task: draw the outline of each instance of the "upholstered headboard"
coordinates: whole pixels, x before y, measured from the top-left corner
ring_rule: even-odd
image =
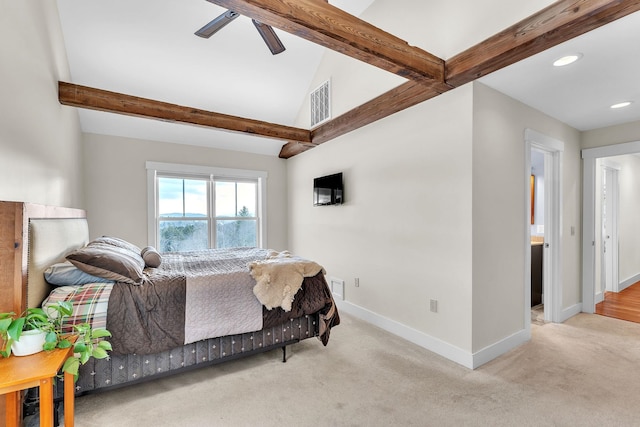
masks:
[[[72,250],[86,245],[89,240],[88,224],[86,218],[57,218],[53,219],[47,218],[40,219],[29,218],[29,235],[27,285],[27,307],[39,307],[50,291],[50,286],[44,279],[44,271],[52,264],[65,261],[65,255]]]

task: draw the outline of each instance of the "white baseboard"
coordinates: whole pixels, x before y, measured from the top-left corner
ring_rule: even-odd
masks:
[[[640,281],[640,273],[630,277],[619,283],[619,286],[618,291],[621,291],[632,285],[637,282]]]
[[[597,292],[595,296],[595,304],[597,304],[603,301],[604,299],[604,292]]]
[[[492,360],[526,342],[529,341],[531,337],[530,330],[523,329],[473,354],[473,369],[474,369]]]
[[[572,317],[582,312],[582,303],[577,303],[577,304],[561,310],[560,316],[559,323],[563,323],[564,322],[571,317]]]
[[[407,340],[452,361],[470,369],[474,369],[505,353],[530,339],[530,332],[524,329],[508,337],[473,354],[436,338],[366,309],[346,301],[336,301],[339,310],[351,315]]]

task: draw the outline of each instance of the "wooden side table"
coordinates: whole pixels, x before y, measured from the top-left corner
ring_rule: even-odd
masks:
[[[39,395],[40,427],[53,427],[53,389],[54,379],[68,357],[73,356],[73,346],[67,349],[58,349],[50,351],[45,351],[29,356],[17,356],[13,355],[8,358],[0,358],[0,394],[6,394],[6,427],[19,427],[21,423],[21,401],[20,394],[22,390],[38,386],[40,391]],[[64,372],[64,417],[65,427],[74,427],[74,376]]]

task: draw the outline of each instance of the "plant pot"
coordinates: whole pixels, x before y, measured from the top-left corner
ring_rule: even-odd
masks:
[[[23,331],[19,340],[12,343],[11,347],[13,355],[20,356],[25,356],[37,353],[43,350],[43,346],[45,342],[46,332],[39,330],[30,330],[26,331]]]

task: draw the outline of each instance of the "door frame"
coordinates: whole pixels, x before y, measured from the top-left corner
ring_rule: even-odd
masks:
[[[640,153],[640,141],[631,142],[604,146],[581,150],[583,162],[583,205],[582,238],[582,275],[583,279],[582,288],[582,311],[586,313],[595,313],[595,265],[596,255],[595,251],[596,231],[596,220],[595,216],[596,204],[596,159],[620,155]]]
[[[531,129],[525,129],[525,175],[526,189],[525,193],[526,205],[525,252],[526,256],[525,265],[525,310],[525,327],[530,330],[531,318],[531,280],[530,276],[531,260],[531,238],[530,217],[531,207],[530,186],[531,164],[531,150],[535,149],[544,153],[545,157],[545,222],[544,237],[545,245],[543,253],[544,309],[544,321],[561,322],[562,292],[562,212],[562,184],[563,170],[562,161],[564,149],[564,142],[540,133]]]

